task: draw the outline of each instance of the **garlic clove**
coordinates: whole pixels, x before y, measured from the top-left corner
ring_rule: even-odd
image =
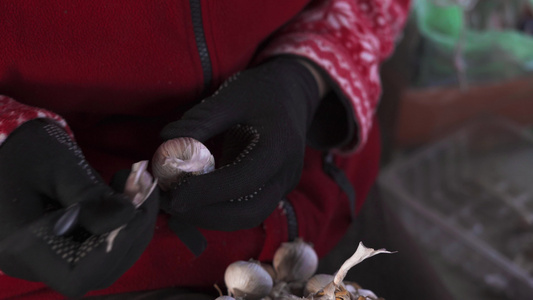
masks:
[[[154,154],[152,161],[152,171],[154,175],[159,181],[159,185],[162,190],[169,190],[173,184],[177,184],[181,178],[188,174],[197,175],[208,173],[214,170],[214,158],[208,149],[200,142],[192,138],[187,137],[183,137],[169,140],[161,144]]]
[[[318,257],[312,246],[301,239],[297,239],[293,242],[283,243],[277,250],[274,255],[273,261],[273,265],[276,272],[277,280],[289,282],[300,281],[305,281],[311,277],[315,272],[318,266]]]
[[[236,261],[228,266],[225,271],[224,280],[228,290],[228,295],[236,297],[242,297],[246,299],[261,299],[269,294],[273,287],[273,282],[271,277],[268,273],[258,262],[250,261]]]

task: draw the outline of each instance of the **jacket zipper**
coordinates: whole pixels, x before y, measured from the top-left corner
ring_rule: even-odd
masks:
[[[285,216],[286,216],[287,222],[288,241],[293,241],[299,236],[298,231],[298,223],[294,209],[291,203],[285,198],[282,201],[283,208]]]
[[[201,63],[201,66],[203,74],[203,88],[201,96],[205,97],[210,88],[212,81],[212,71],[211,60],[208,51],[203,24],[201,5],[201,0],[190,0],[191,15],[193,28],[197,49]]]
[[[355,218],[355,212],[356,192],[353,186],[344,172],[344,171],[337,166],[334,161],[334,155],[331,153],[325,153],[323,157],[323,169],[326,174],[336,182],[347,197],[349,202],[350,208],[350,212],[352,220],[356,219]]]
[[[336,165],[334,161],[334,154],[326,152],[323,156],[323,169],[325,173],[337,183],[337,184],[346,195],[349,202],[351,219],[355,220],[355,212],[356,192],[343,170]],[[284,212],[286,216],[288,225],[288,241],[294,241],[298,236],[299,229],[298,227],[298,223],[294,209],[291,203],[286,198],[282,200]]]

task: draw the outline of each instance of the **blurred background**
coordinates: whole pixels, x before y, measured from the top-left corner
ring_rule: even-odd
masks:
[[[398,256],[379,257],[383,262],[364,262],[359,269],[355,268],[351,277],[388,299],[533,299],[533,0],[413,0],[412,14],[394,55],[382,67],[383,95],[378,113],[383,133],[383,154],[382,169],[378,184],[364,212],[337,250],[321,263],[323,269],[339,267],[337,260],[344,260],[354,249],[354,241],[361,240],[373,247],[388,247],[398,251]]]

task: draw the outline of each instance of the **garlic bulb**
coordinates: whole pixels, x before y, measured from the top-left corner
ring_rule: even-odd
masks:
[[[169,190],[173,184],[177,184],[182,177],[187,174],[198,175],[207,173],[214,170],[214,158],[206,147],[200,142],[192,138],[184,137],[165,141],[156,151],[152,160],[152,171],[154,175],[159,181],[159,185],[162,190]]]
[[[228,295],[236,297],[242,297],[246,299],[260,299],[268,295],[272,289],[273,283],[271,276],[268,273],[258,262],[250,261],[236,261],[228,266],[225,271],[224,280],[228,290]]]
[[[260,263],[260,264],[271,277],[274,282],[276,278],[276,273],[272,265],[265,263]]]
[[[308,280],[305,287],[304,292],[305,295],[314,294],[321,290],[327,285],[333,281],[334,277],[333,275],[327,274],[316,274]]]
[[[276,272],[277,280],[289,282],[298,281],[305,281],[311,277],[315,272],[318,266],[318,256],[312,247],[307,243],[300,239],[296,239],[294,242],[284,243],[278,248],[274,255],[273,261],[273,265]]]

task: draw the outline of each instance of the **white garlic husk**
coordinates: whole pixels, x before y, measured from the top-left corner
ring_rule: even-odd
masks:
[[[148,161],[144,160],[133,164],[129,175],[126,181],[124,190],[124,194],[129,197],[136,208],[140,206],[145,201],[155,188],[157,179],[154,181],[151,175],[147,171]]]
[[[169,140],[161,144],[154,154],[152,161],[152,171],[154,176],[158,179],[161,190],[169,190],[173,184],[177,184],[182,177],[187,174],[198,175],[208,173],[214,170],[214,157],[207,148],[200,142],[192,138],[186,137]]]
[[[135,207],[137,208],[143,204],[153,191],[157,184],[157,179],[153,180],[152,176],[147,171],[148,161],[140,161],[132,165],[130,173],[125,183],[124,194],[129,197]],[[106,248],[106,252],[110,252],[113,248],[114,240],[125,226],[124,225],[110,232],[106,238],[107,245]]]
[[[273,280],[266,270],[257,262],[253,261],[236,261],[228,266],[225,271],[224,280],[228,290],[228,295],[236,297],[241,297],[245,299],[260,299],[267,296],[273,288]]]
[[[283,243],[277,250],[274,255],[273,262],[273,266],[276,272],[277,280],[289,282],[300,281],[306,281],[315,273],[318,266],[318,257],[312,246],[301,239],[297,239],[293,242]]]

